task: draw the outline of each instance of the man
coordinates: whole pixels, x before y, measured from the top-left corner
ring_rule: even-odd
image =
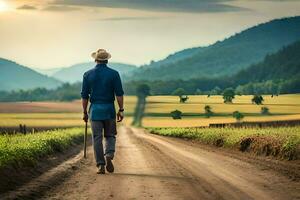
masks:
[[[83,110],[83,119],[86,123],[90,118],[91,124],[94,153],[95,158],[98,170],[97,174],[105,174],[105,165],[107,171],[111,173],[115,170],[112,161],[114,157],[117,130],[116,129],[116,117],[118,122],[122,121],[124,117],[123,98],[124,93],[120,77],[118,72],[112,69],[107,66],[108,60],[112,57],[109,53],[103,49],[100,49],[93,53],[92,56],[97,64],[94,68],[86,72],[83,76],[83,81],[81,94]],[[117,115],[114,107],[115,96],[116,96],[119,108]],[[105,152],[103,149],[103,145],[102,141],[103,137],[103,130],[104,128],[105,145]],[[88,112],[87,110],[88,104],[89,99],[91,104]]]

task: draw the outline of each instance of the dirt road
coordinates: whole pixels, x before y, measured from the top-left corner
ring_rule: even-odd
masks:
[[[162,137],[144,133],[142,130],[131,128],[121,127],[118,135],[117,146],[117,153],[114,161],[115,165],[115,174],[97,175],[93,155],[92,149],[89,148],[87,160],[67,178],[62,182],[58,182],[50,187],[44,195],[43,199],[123,199],[164,199],[168,200],[185,199],[189,200],[194,199],[257,199],[261,200],[276,199],[300,199],[300,185],[298,181],[294,181],[267,168],[261,167],[255,164],[251,164],[235,157],[223,155],[219,150],[211,150],[204,148],[197,144],[182,140]]]

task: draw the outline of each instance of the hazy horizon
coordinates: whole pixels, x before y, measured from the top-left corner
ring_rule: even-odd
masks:
[[[146,64],[153,60],[159,60],[177,51],[192,47],[205,46],[226,38],[236,33],[253,26],[274,19],[300,15],[300,1],[275,1],[225,0],[202,1],[189,0],[182,3],[178,0],[171,4],[168,0],[158,1],[132,1],[124,0],[104,1],[88,0],[84,1],[72,0],[39,1],[35,0],[0,0],[0,30],[1,34],[0,41],[0,57],[14,61],[32,68],[47,69],[70,66],[79,63],[92,61],[90,54],[98,48],[104,48],[112,53],[112,62],[118,62],[139,65]]]

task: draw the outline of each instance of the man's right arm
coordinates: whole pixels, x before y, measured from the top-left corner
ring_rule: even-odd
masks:
[[[88,114],[87,110],[89,97],[90,93],[90,86],[89,86],[86,74],[84,74],[83,78],[81,94],[82,101],[83,115],[83,119],[86,123],[88,120]]]

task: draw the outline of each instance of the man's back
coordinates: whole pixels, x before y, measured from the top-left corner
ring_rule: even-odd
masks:
[[[97,64],[94,68],[90,70],[85,73],[83,79],[82,96],[87,98],[89,94],[91,103],[99,104],[104,103],[113,103],[115,99],[115,95],[118,96],[122,96],[124,93],[122,87],[121,80],[118,72],[117,71],[110,68],[105,64]]]

